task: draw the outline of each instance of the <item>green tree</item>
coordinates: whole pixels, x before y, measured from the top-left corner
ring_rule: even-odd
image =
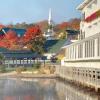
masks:
[[[44,48],[45,38],[44,38],[41,30],[39,26],[37,25],[32,25],[34,26],[30,26],[29,29],[28,27],[25,34],[23,38],[23,43],[24,41],[25,45],[28,45],[30,49],[34,52],[37,52],[39,54],[43,54],[44,50]]]
[[[33,52],[37,52],[39,54],[43,54],[45,51],[44,47],[45,39],[43,36],[38,36],[40,37],[36,37],[36,38],[31,40],[31,45],[32,45],[31,49]]]
[[[2,64],[4,57],[1,53],[0,56],[0,64]]]
[[[1,53],[0,55],[0,72],[2,73],[6,72],[6,70],[5,66],[2,66],[3,64],[4,57]]]

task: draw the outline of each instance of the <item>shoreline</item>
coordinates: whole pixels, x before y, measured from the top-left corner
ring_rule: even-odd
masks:
[[[14,72],[10,72],[12,73],[0,73],[0,78],[57,78],[57,75],[55,74],[36,74],[28,73],[24,73],[18,74]]]

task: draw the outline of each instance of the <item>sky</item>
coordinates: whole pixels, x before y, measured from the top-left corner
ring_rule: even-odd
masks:
[[[5,24],[13,24],[25,22],[27,23],[31,23],[38,22],[43,20],[47,20],[48,18],[49,9],[51,8],[52,10],[52,18],[55,23],[59,23],[61,22],[68,21],[69,19],[77,17],[80,18],[81,14],[80,15],[80,11],[76,10],[76,7],[84,0],[0,0],[0,23]]]

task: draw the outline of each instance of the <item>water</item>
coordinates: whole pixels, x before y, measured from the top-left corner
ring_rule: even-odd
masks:
[[[0,79],[0,100],[100,100],[99,94],[94,93],[88,90],[82,89],[83,88],[78,88],[70,84],[62,82],[63,81],[59,81],[54,79],[16,79],[12,78],[14,79]]]

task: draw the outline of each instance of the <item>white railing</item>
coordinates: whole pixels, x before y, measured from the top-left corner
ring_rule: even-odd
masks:
[[[70,61],[85,60],[92,60],[90,59],[94,60],[98,59],[96,60],[100,59],[100,33],[99,33],[95,35],[87,38],[83,40],[80,40],[70,45],[69,45],[65,48],[66,50],[66,60],[64,61]]]
[[[33,60],[6,60],[5,59],[4,64],[34,64],[36,62]]]

